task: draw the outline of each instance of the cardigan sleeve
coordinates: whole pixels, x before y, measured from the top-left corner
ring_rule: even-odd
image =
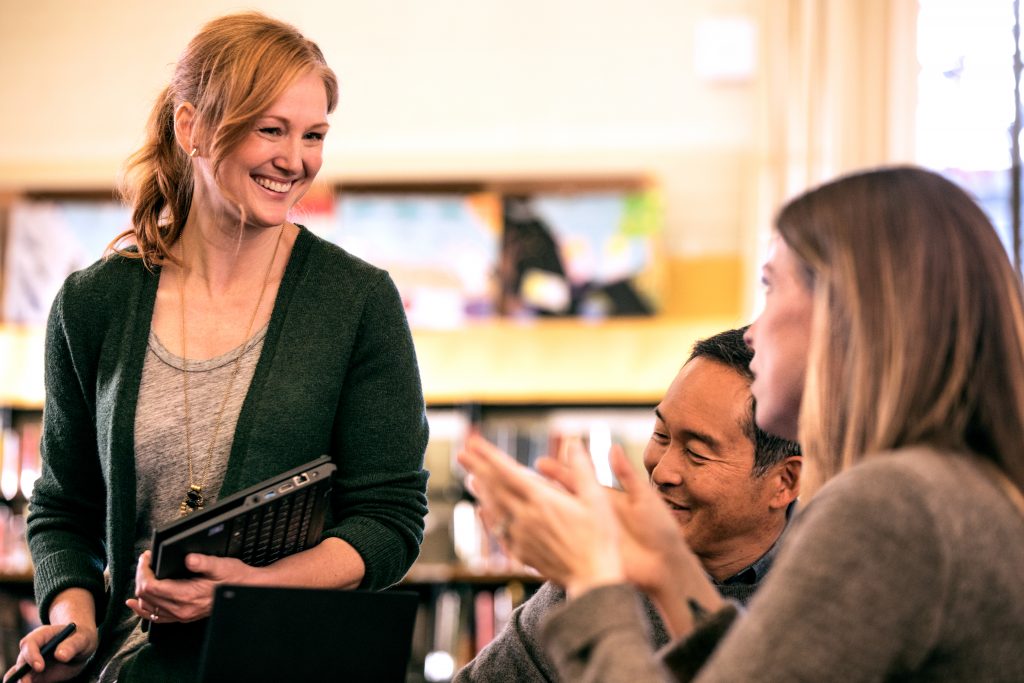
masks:
[[[379,270],[363,308],[335,420],[333,441],[338,468],[333,496],[337,524],[325,533],[347,541],[361,554],[366,570],[360,588],[384,589],[402,578],[419,553],[427,508],[426,491],[427,472],[422,468],[428,433],[423,395],[412,338],[397,289],[387,274]]]
[[[76,341],[68,328],[69,307],[66,283],[52,306],[47,326],[45,348],[45,396],[41,445],[41,475],[33,489],[27,523],[27,534],[34,565],[34,582],[36,598],[42,620],[47,624],[50,605],[57,594],[70,587],[83,587],[93,594],[97,610],[97,620],[102,619],[105,606],[103,572],[106,564],[105,543],[105,486],[99,462],[92,404],[89,399],[89,372],[85,354],[74,354]]]

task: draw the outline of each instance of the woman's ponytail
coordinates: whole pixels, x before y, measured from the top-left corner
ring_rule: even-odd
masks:
[[[132,210],[132,227],[118,235],[109,247],[112,252],[131,258],[141,258],[149,269],[167,260],[176,261],[169,250],[182,230],[191,205],[193,188],[192,169],[188,155],[178,146],[174,129],[174,112],[176,104],[169,86],[161,94],[147,124],[146,142],[126,162],[119,185],[119,193]],[[128,250],[125,241],[133,242],[136,249]]]

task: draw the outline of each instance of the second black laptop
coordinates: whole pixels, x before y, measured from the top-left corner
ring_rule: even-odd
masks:
[[[318,589],[221,585],[216,586],[212,611],[201,656],[200,682],[241,681],[255,683],[289,681],[343,681],[347,683],[402,683],[406,678],[418,601],[417,593],[401,591],[378,592]]]

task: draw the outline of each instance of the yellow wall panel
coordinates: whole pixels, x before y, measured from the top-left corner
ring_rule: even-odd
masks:
[[[667,265],[667,293],[663,301],[663,313],[669,316],[688,318],[721,318],[740,319],[744,308],[743,289],[746,285],[745,280],[749,275],[745,270],[742,257],[734,254],[721,255],[706,255],[687,257],[671,257]]]

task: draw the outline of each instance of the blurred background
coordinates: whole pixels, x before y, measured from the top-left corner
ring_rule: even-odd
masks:
[[[292,219],[392,273],[402,294],[416,342],[433,433],[428,452],[431,510],[422,556],[404,584],[424,596],[410,680],[443,681],[501,628],[510,608],[538,585],[531,572],[508,561],[482,531],[453,460],[468,429],[475,426],[527,464],[571,434],[586,438],[602,473],[609,443],[618,442],[638,461],[653,424],[653,408],[697,338],[750,321],[759,306],[758,275],[775,210],[790,196],[843,172],[880,164],[917,163],[942,171],[971,191],[991,216],[1020,270],[1020,104],[1019,9],[1017,0],[496,0],[186,1],[0,2],[0,312],[0,667],[8,664],[19,633],[34,624],[23,515],[36,476],[42,399],[42,327],[52,298],[66,275],[95,261],[129,218],[112,193],[121,162],[140,144],[149,111],[184,46],[206,21],[226,13],[253,8],[294,24],[320,45],[342,84],[318,184]]]

